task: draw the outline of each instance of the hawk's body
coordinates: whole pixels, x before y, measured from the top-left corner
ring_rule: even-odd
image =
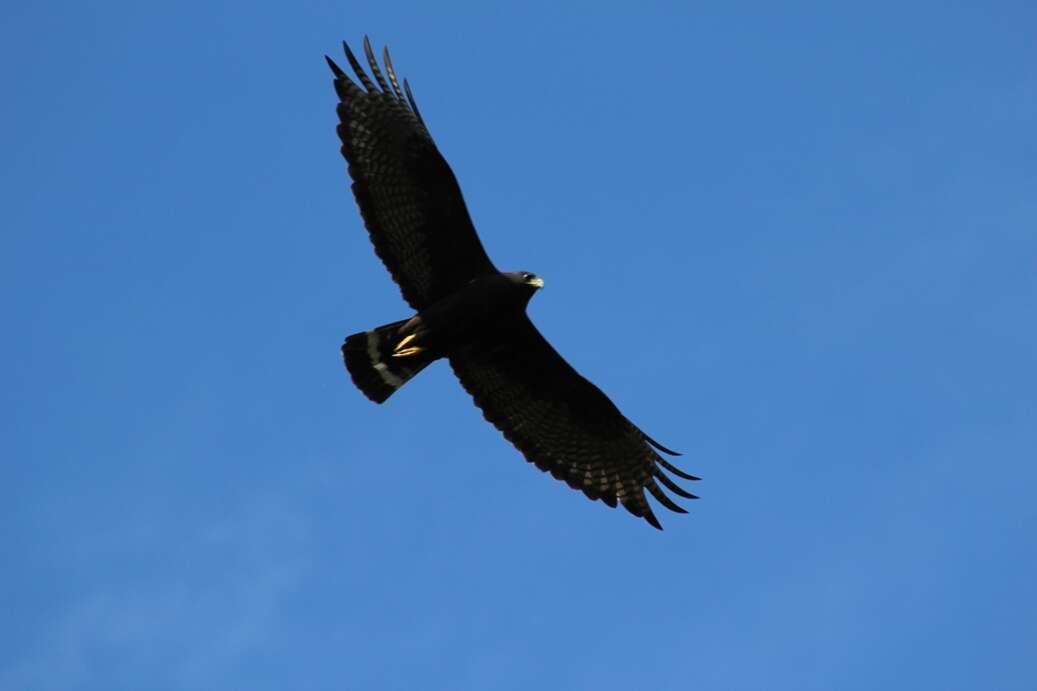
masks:
[[[670,453],[634,426],[597,387],[577,373],[547,342],[524,313],[529,299],[544,282],[529,272],[500,273],[486,255],[469,216],[456,180],[430,137],[407,85],[401,91],[387,50],[384,54],[387,81],[365,39],[365,54],[377,84],[370,79],[346,45],[346,55],[363,89],[329,59],[340,100],[338,130],[357,202],[376,250],[417,315],[347,338],[342,351],[354,383],[370,398],[380,404],[435,359],[445,358],[484,414],[531,462],[589,496],[624,508],[660,528],[644,494],[645,488],[665,507],[683,513],[660,489],[656,481],[680,496],[694,498],[663,473],[663,468],[685,479],[698,479],[671,466],[655,449]]]

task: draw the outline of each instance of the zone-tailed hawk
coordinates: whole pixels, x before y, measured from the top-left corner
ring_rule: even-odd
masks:
[[[344,42],[345,55],[360,85],[328,58],[338,96],[339,135],[357,203],[376,252],[416,313],[412,317],[347,337],[342,348],[345,364],[356,386],[370,399],[380,404],[433,361],[444,357],[484,415],[521,451],[527,460],[590,497],[614,507],[618,504],[661,529],[645,497],[645,488],[668,510],[687,513],[664,493],[657,482],[681,497],[696,498],[665,476],[663,469],[688,480],[698,480],[664,460],[656,450],[676,456],[632,424],[600,389],[577,373],[548,343],[525,314],[527,303],[544,281],[529,272],[500,272],[490,261],[475,231],[456,179],[431,138],[406,80],[401,91],[387,48],[383,53],[384,75],[365,36],[364,49],[374,82]]]

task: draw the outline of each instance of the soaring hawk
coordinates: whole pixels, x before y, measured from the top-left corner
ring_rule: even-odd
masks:
[[[431,362],[444,357],[484,415],[532,463],[592,499],[618,505],[661,530],[643,490],[672,512],[687,513],[663,492],[659,484],[683,498],[697,498],[670,479],[663,470],[688,480],[698,480],[667,462],[657,451],[676,456],[632,424],[600,389],[576,372],[554,349],[529,320],[525,306],[544,281],[530,272],[499,272],[485,252],[471,220],[456,179],[431,138],[406,80],[401,91],[387,48],[383,53],[384,75],[365,36],[364,49],[374,82],[344,42],[345,55],[360,85],[328,58],[339,102],[337,130],[357,203],[375,249],[416,315],[348,337],[342,347],[345,364],[356,386],[371,400],[380,404]]]

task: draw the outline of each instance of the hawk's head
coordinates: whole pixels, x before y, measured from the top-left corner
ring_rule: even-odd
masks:
[[[494,299],[500,301],[500,305],[509,304],[516,304],[523,307],[529,302],[532,297],[544,284],[543,280],[531,272],[521,271],[499,273],[486,284],[486,289],[496,295]]]
[[[508,274],[509,278],[514,282],[528,287],[532,291],[543,288],[544,282],[541,278],[530,272],[521,271],[523,272],[512,272]]]

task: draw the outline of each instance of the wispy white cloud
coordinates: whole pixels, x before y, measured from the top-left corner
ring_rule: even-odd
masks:
[[[259,650],[276,631],[283,600],[298,589],[309,567],[306,548],[308,528],[298,515],[271,501],[261,500],[216,523],[196,526],[186,537],[171,544],[138,544],[142,532],[129,526],[125,534],[128,549],[167,552],[170,564],[158,577],[141,578],[126,585],[105,584],[86,592],[60,617],[27,660],[0,674],[0,687],[27,690],[90,688],[102,683],[107,688],[138,688],[149,679],[148,688],[205,688],[236,668],[243,658]],[[177,559],[180,554],[211,554],[213,558],[196,564]],[[109,549],[98,551],[98,558],[111,558]]]

